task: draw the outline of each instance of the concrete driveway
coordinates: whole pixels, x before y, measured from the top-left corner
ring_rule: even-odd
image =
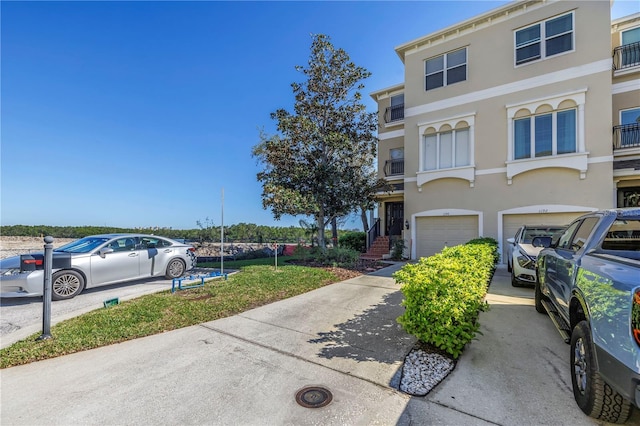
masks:
[[[500,424],[507,425],[554,425],[599,424],[583,415],[573,402],[568,365],[568,348],[547,318],[534,311],[531,289],[512,289],[505,269],[499,269],[492,282],[488,299],[493,309],[480,315],[483,335],[469,345],[452,373],[426,397],[411,397],[396,390],[403,360],[415,341],[394,322],[402,312],[400,288],[389,275],[401,265],[396,265],[369,275],[358,277],[231,317],[146,338],[1,371],[1,424],[117,424],[370,425],[421,424],[470,425]],[[320,385],[332,391],[333,402],[323,408],[304,408],[295,402],[296,391],[308,385]],[[630,424],[640,425],[637,413]]]

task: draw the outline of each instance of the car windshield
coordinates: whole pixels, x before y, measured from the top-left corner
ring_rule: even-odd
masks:
[[[552,237],[552,241],[555,242],[559,237],[565,228],[563,227],[541,227],[539,228],[526,228],[523,235],[522,243],[527,244],[531,244],[534,237]]]
[[[70,243],[53,250],[54,252],[77,253],[87,253],[108,241],[109,241],[109,238],[103,237],[87,237]]]

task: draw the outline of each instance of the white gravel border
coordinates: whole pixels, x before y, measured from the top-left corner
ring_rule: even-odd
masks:
[[[413,349],[407,356],[403,365],[400,386],[401,391],[414,396],[424,396],[447,376],[453,369],[455,365],[454,361],[437,353],[432,353],[419,349]]]

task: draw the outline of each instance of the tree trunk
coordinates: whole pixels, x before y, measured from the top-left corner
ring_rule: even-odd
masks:
[[[322,250],[326,249],[325,238],[325,230],[324,215],[322,214],[318,214],[316,218],[317,223],[318,227],[318,245]]]
[[[335,217],[331,220],[332,232],[332,240],[333,248],[335,248],[338,246],[338,242],[337,223],[337,218]]]
[[[368,221],[367,216],[367,211],[363,208],[361,206],[361,218],[364,232],[367,233],[369,229]]]

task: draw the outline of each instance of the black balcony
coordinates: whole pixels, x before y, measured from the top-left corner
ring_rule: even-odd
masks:
[[[635,148],[640,147],[640,123],[633,123],[624,125],[614,126],[613,131],[613,147],[614,151],[629,148]]]
[[[404,159],[396,159],[390,160],[385,161],[384,172],[385,176],[393,176],[404,175]]]
[[[404,119],[404,103],[399,105],[395,105],[390,107],[387,107],[385,111],[384,118],[385,123],[391,123],[389,122],[399,121]]]
[[[640,65],[640,42],[636,42],[621,46],[615,48],[613,54],[613,70],[621,70],[629,68]]]

